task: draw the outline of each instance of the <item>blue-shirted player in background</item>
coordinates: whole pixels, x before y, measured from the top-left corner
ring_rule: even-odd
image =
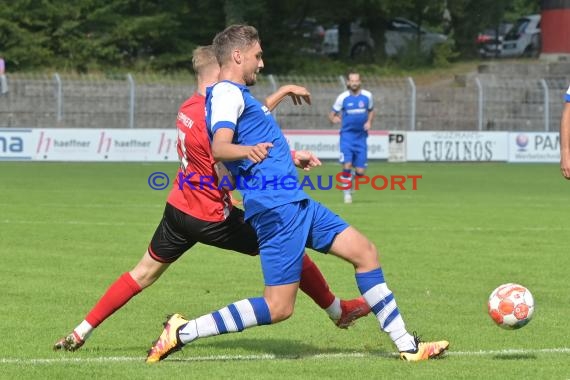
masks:
[[[217,60],[221,67],[220,81],[206,91],[206,122],[212,136],[212,152],[215,160],[224,161],[234,177],[240,176],[244,182],[241,187],[246,219],[256,231],[265,286],[263,297],[242,299],[209,314],[190,320],[178,314],[171,315],[164,325],[164,329],[147,356],[147,362],[155,362],[163,359],[173,352],[198,339],[227,333],[240,332],[247,328],[281,322],[292,316],[301,273],[303,253],[306,247],[325,253],[329,252],[353,264],[358,288],[373,311],[382,330],[388,334],[400,353],[401,359],[411,361],[426,360],[440,355],[450,346],[448,341],[421,342],[417,336],[409,334],[392,293],[386,284],[376,248],[366,237],[335,214],[299,189],[298,176],[286,139],[269,110],[250,94],[248,87],[256,83],[256,74],[263,68],[262,51],[257,30],[253,26],[233,25],[216,35],[213,44]],[[311,167],[319,164],[308,159],[304,166]]]
[[[356,176],[364,176],[367,165],[367,144],[368,132],[371,128],[373,119],[375,114],[373,96],[371,92],[361,88],[361,81],[360,74],[354,71],[349,71],[347,77],[347,90],[341,93],[336,100],[329,115],[329,120],[334,124],[341,123],[340,136],[340,161],[342,165],[342,176],[348,180],[352,180],[352,170],[354,167]],[[344,191],[344,203],[352,203],[352,197],[350,188]]]

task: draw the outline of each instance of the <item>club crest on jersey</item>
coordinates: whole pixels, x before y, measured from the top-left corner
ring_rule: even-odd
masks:
[[[359,100],[358,107],[360,108],[364,108],[365,106],[364,102],[361,100],[360,102]]]

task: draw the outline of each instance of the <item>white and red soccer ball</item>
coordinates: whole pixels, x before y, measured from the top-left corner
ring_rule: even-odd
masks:
[[[495,323],[502,328],[511,330],[520,328],[526,325],[532,318],[534,311],[534,299],[530,291],[522,285],[511,283],[501,285],[494,290],[491,294],[488,301],[488,313]]]

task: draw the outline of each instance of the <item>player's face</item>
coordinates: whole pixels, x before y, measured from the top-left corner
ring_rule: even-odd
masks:
[[[256,77],[259,72],[264,66],[262,56],[262,50],[259,42],[257,42],[248,49],[243,52],[244,59],[243,70],[243,80],[247,86],[253,86],[256,82]]]
[[[359,74],[350,74],[348,77],[347,85],[349,89],[353,92],[357,92],[361,87],[361,82]]]

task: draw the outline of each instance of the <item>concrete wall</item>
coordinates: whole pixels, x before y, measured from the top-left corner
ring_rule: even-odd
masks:
[[[427,130],[477,130],[481,124],[483,130],[545,130],[545,112],[549,113],[548,129],[557,130],[564,94],[570,82],[570,63],[561,62],[551,63],[536,61],[519,63],[497,61],[482,64],[477,71],[448,81],[415,86],[416,100],[414,104],[412,86],[407,78],[363,77],[364,87],[374,93],[377,115],[374,129]],[[129,82],[125,78],[113,79],[98,77],[61,78],[61,107],[58,108],[58,85],[53,76],[28,76],[8,75],[10,92],[0,98],[0,127],[80,127],[127,128],[131,125],[131,103]],[[332,129],[327,116],[336,97],[344,88],[339,77],[266,77],[251,89],[254,95],[263,98],[281,84],[294,83],[307,87],[312,93],[312,106],[294,106],[290,100],[283,101],[274,114],[284,129]],[[163,128],[173,126],[179,105],[194,91],[195,85],[191,77],[181,80],[158,80],[135,76],[133,124],[135,128]],[[482,89],[482,119],[480,122],[480,95],[477,77]],[[544,82],[549,89],[545,93]],[[545,95],[549,101],[545,107]]]

